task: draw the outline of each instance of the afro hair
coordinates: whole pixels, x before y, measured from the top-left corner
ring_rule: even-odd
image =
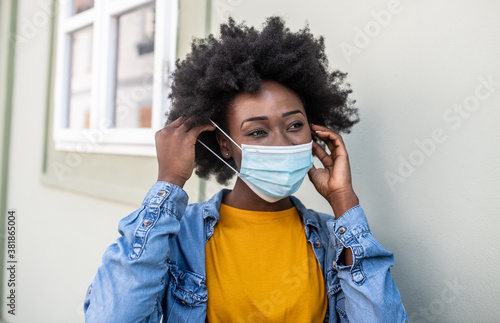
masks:
[[[210,119],[224,127],[226,111],[234,97],[239,93],[254,93],[258,91],[263,80],[273,80],[293,90],[302,101],[309,123],[325,126],[337,132],[349,132],[351,127],[359,121],[357,109],[353,107],[354,101],[347,97],[351,92],[349,84],[344,82],[346,74],[337,70],[329,71],[323,36],[316,38],[310,33],[308,26],[294,33],[287,28],[281,17],[268,17],[261,31],[242,23],[237,25],[232,18],[220,26],[220,37],[216,38],[212,33],[205,39],[194,39],[190,52],[183,61],[177,60],[176,69],[172,76],[171,94],[172,108],[169,113],[167,124],[180,117],[189,117],[194,124],[206,124]],[[207,179],[214,174],[218,183],[225,184],[234,176],[234,172],[198,142],[195,148],[195,173],[202,178]],[[216,138],[215,132],[204,132],[198,138],[222,158]],[[235,167],[233,159],[228,162]]]

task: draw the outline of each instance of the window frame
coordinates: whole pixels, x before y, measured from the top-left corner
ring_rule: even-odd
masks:
[[[155,156],[154,133],[163,126],[165,119],[164,114],[170,109],[168,78],[170,72],[174,70],[176,57],[179,11],[179,0],[96,0],[93,8],[71,16],[75,1],[59,1],[59,11],[57,35],[57,49],[53,138],[56,150],[92,153],[119,154],[141,156]],[[150,4],[155,4],[155,44],[153,68],[152,103],[152,115],[151,128],[113,128],[111,120],[115,103],[115,82],[118,16]],[[92,49],[91,96],[89,128],[79,129],[66,127],[69,112],[71,61],[71,33],[93,25],[92,40]]]

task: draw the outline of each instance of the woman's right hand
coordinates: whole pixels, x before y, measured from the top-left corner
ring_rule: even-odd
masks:
[[[212,124],[208,124],[193,126],[189,123],[189,119],[181,117],[167,125],[162,129],[156,132],[155,137],[157,157],[159,166],[158,175],[158,181],[165,181],[176,185],[182,188],[192,174],[194,168],[195,150],[196,141],[200,133],[204,131],[212,131],[216,129]]]

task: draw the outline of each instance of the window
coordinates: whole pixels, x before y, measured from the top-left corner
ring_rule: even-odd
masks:
[[[151,156],[155,155],[154,132],[163,126],[165,112],[169,109],[168,90],[168,73],[174,68],[177,37],[178,0],[72,0],[59,3],[58,41],[55,91],[54,136],[56,150]]]

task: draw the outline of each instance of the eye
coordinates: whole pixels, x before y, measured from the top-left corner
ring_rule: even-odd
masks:
[[[297,122],[292,123],[289,127],[290,130],[299,129],[301,129],[304,125],[304,123],[299,121]]]
[[[260,137],[266,135],[266,132],[262,130],[255,130],[250,132],[246,135],[248,136],[251,137]]]

